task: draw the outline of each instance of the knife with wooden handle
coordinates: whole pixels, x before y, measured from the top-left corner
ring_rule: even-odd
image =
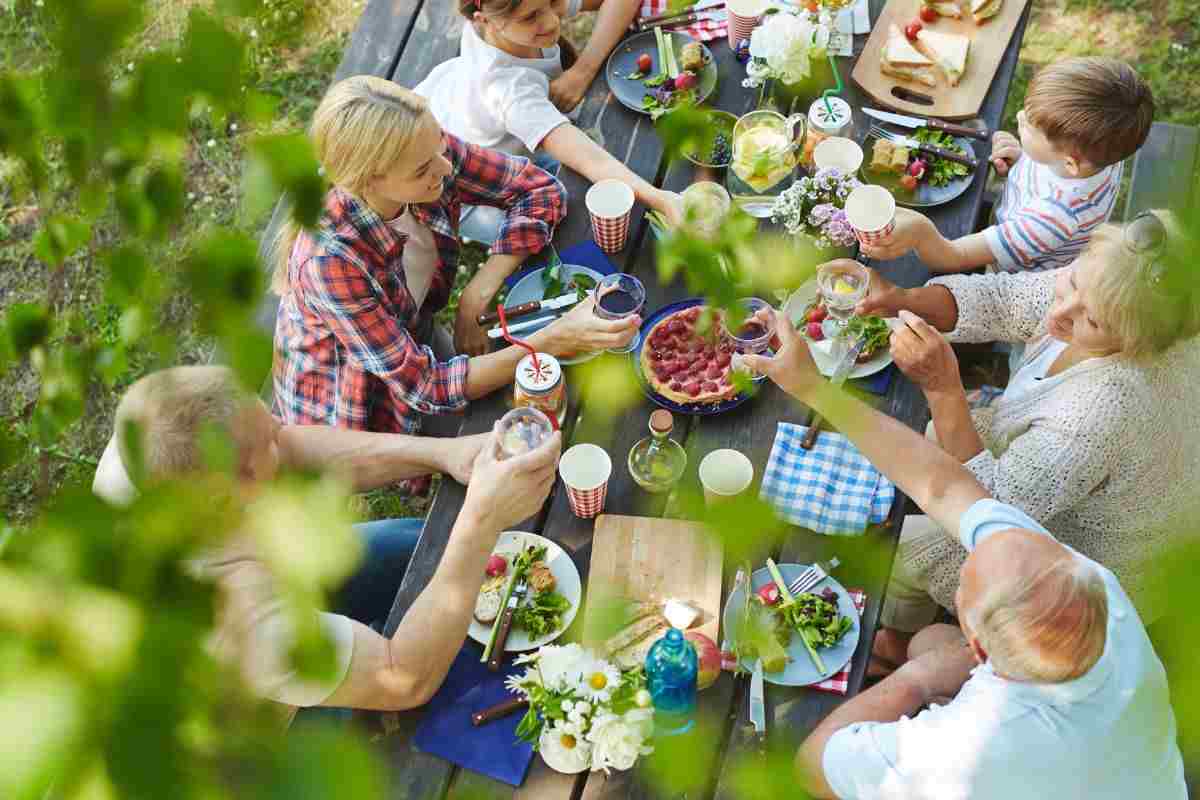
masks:
[[[506,642],[511,630],[515,611],[527,592],[528,584],[523,574],[518,583],[513,589],[507,607],[503,610],[498,630],[487,663],[487,668],[491,671],[496,672],[500,669],[504,656]]]
[[[474,713],[471,716],[472,725],[476,727],[500,719],[520,710],[527,708],[529,704],[529,700],[519,697],[513,697],[490,707]]]

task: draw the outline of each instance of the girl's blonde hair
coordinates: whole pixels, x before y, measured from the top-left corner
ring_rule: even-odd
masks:
[[[342,80],[330,88],[316,110],[310,128],[310,135],[325,176],[331,183],[360,198],[372,178],[387,172],[397,164],[410,145],[429,108],[424,98],[386,79],[368,75],[359,75]],[[289,215],[274,237],[271,253],[273,265],[272,290],[281,296],[288,291],[290,258],[300,227]]]
[[[1121,339],[1122,353],[1135,358],[1149,357],[1163,352],[1179,341],[1192,338],[1200,332],[1200,280],[1191,260],[1196,244],[1181,228],[1170,212],[1154,211],[1167,233],[1165,245],[1159,252],[1142,255],[1127,245],[1125,227],[1112,224],[1102,225],[1093,232],[1085,253],[1090,257],[1100,259],[1102,266],[1090,289],[1100,322]]]

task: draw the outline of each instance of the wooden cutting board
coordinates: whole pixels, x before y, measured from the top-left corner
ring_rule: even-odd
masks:
[[[933,66],[937,84],[934,88],[914,81],[905,81],[882,73],[879,69],[880,54],[887,41],[890,27],[893,23],[902,30],[911,20],[918,19],[921,0],[890,0],[874,24],[871,34],[853,70],[852,77],[862,90],[884,107],[921,116],[960,120],[977,116],[1014,31],[1028,0],[1006,0],[999,14],[979,25],[967,14],[961,19],[940,17],[933,23],[921,23],[930,30],[967,36],[971,41],[965,73],[957,86],[950,86],[941,70]],[[927,96],[931,102],[926,103],[903,99],[892,93],[897,86]]]
[[[686,602],[699,610],[701,615],[690,629],[700,631],[719,644],[718,631],[721,604],[723,555],[720,541],[699,523],[671,519],[613,515],[600,515],[595,522],[584,622],[584,644],[595,649],[602,643],[606,630],[611,635],[613,622],[602,618],[611,612],[613,599],[666,601],[673,598]]]

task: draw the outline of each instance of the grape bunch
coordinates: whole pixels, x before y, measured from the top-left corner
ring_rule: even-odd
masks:
[[[728,138],[724,133],[717,133],[713,140],[712,146],[709,157],[709,163],[716,165],[723,165],[728,163],[731,158],[731,150]]]

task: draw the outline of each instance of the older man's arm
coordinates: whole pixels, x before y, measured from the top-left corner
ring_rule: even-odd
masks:
[[[361,625],[355,624],[354,648],[345,680],[321,705],[398,711],[427,703],[443,681],[466,636],[488,558],[501,531],[535,513],[544,501],[555,477],[562,437],[556,433],[551,441],[534,452],[500,462],[496,460],[493,441],[483,449],[474,468],[466,498],[436,572],[402,620],[390,640]]]

